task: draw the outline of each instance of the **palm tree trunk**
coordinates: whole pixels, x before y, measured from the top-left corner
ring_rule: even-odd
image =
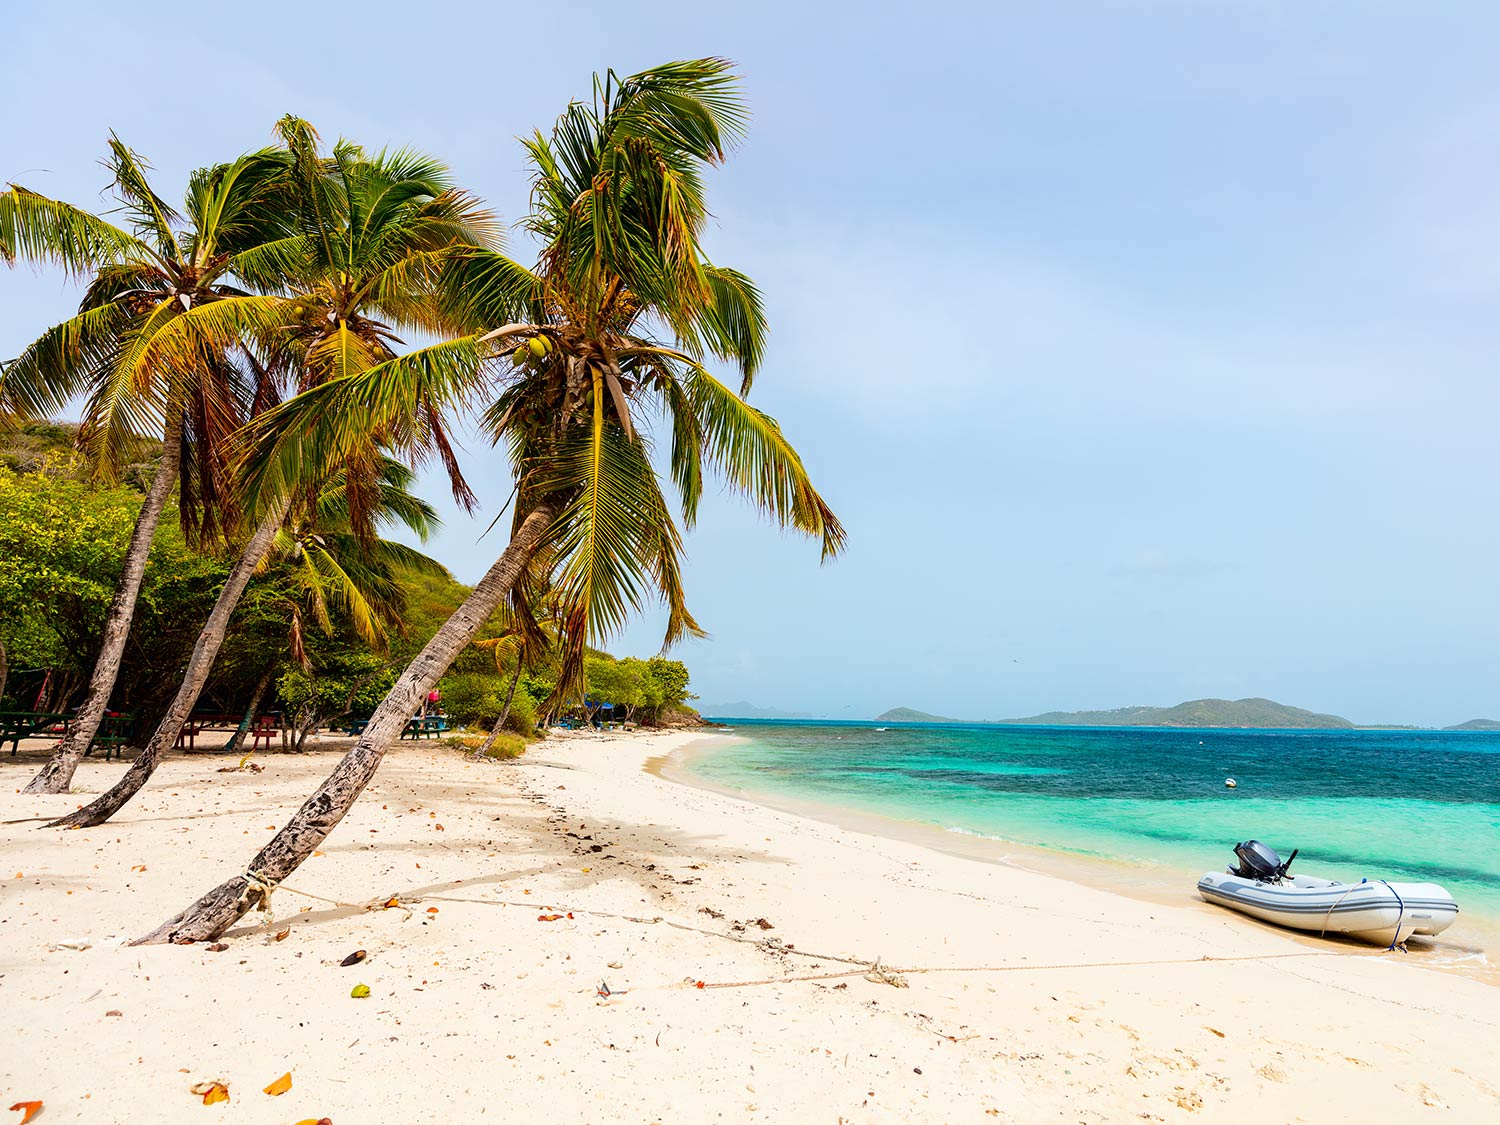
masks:
[[[181,412],[175,412],[168,422],[163,437],[163,456],[137,518],[128,547],[117,589],[107,615],[100,652],[91,675],[88,695],[65,736],[55,748],[52,758],[25,787],[24,793],[67,793],[79,761],[91,744],[103,718],[119,672],[153,537],[170,493],[177,480],[180,465],[182,422]]]
[[[229,574],[194,648],[174,700],[149,741],[120,781],[88,805],[51,823],[49,827],[72,828],[92,827],[104,823],[144,787],[167,750],[175,745],[184,723],[196,704],[225,638],[230,620],[250,579],[269,551],[277,530],[285,517],[289,503],[278,503],[256,530]]]
[[[226,745],[225,750],[231,753],[237,749],[244,736],[256,719],[260,705],[273,679],[276,666],[273,662],[266,670],[257,684],[241,722]]]
[[[507,548],[467,598],[414,659],[373,714],[358,743],[242,873],[211,890],[174,917],[132,944],[188,942],[216,939],[297,868],[336,827],[377,771],[389,743],[397,739],[416,707],[470,642],[514,585],[559,511],[553,504],[545,502],[526,516]]]
[[[504,728],[510,712],[520,676],[522,672],[522,666],[518,658],[516,669],[509,686],[502,713],[483,743],[474,753],[473,758],[483,758],[487,756],[497,740],[499,734]]]
[[[3,699],[8,678],[8,655],[2,640],[0,642],[0,699]]]

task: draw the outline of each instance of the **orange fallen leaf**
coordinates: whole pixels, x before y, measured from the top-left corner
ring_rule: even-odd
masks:
[[[130,869],[133,872],[144,872],[148,869],[146,864],[138,864],[136,865],[132,865]]]
[[[700,989],[706,989],[706,982],[701,980],[695,982],[695,988]]]
[[[227,1088],[223,1082],[215,1080],[210,1082],[202,1082],[191,1087],[191,1092],[202,1097],[203,1105],[211,1105],[230,1100]]]
[[[263,1091],[266,1094],[272,1096],[280,1096],[289,1090],[292,1085],[292,1079],[290,1073],[288,1072],[265,1087]]]
[[[289,935],[292,927],[288,926],[274,935],[274,940],[278,942],[285,940]]]
[[[538,916],[538,921],[545,922],[549,922],[557,920],[563,917],[563,915],[558,913],[551,914],[542,914]]]
[[[444,826],[441,824],[434,825],[436,831],[445,831]]]
[[[296,1125],[333,1125],[331,1119],[325,1117],[317,1119],[305,1119],[296,1123]]]
[[[41,1111],[44,1103],[40,1100],[14,1103],[10,1108],[11,1111],[23,1111],[24,1115],[19,1125],[24,1125]]]
[[[393,895],[384,905],[385,908],[397,908],[401,905],[397,896]]]
[[[312,857],[320,857],[326,854],[322,851],[318,850],[314,850],[312,853]]]
[[[434,914],[439,912],[439,908],[435,907],[428,907],[425,913]]]

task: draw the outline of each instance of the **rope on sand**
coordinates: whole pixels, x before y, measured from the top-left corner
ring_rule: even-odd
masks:
[[[1342,951],[1306,951],[1280,954],[1218,956],[1204,954],[1199,957],[1128,961],[1112,961],[1048,964],[1016,964],[985,966],[937,966],[895,969],[882,966],[879,962],[870,963],[862,970],[734,982],[694,982],[692,986],[703,989],[734,988],[801,982],[810,982],[860,976],[878,983],[887,983],[897,987],[906,987],[903,977],[908,975],[946,973],[973,973],[1133,967],[1214,962],[1265,961],[1278,959],[1343,955]]]
[[[426,895],[411,902],[437,901],[458,902],[489,906],[510,906],[614,919],[642,925],[664,925],[687,932],[754,946],[772,955],[787,955],[858,966],[848,971],[726,982],[688,981],[656,988],[727,989],[861,977],[896,987],[907,987],[904,976],[924,974],[1054,971],[1074,969],[1141,967],[1187,964],[1243,962],[1331,956],[1378,956],[1374,954],[1351,954],[1341,950],[1311,950],[1285,953],[1187,957],[1125,961],[1103,961],[1047,964],[1011,964],[980,966],[930,966],[894,968],[882,965],[880,958],[873,961],[797,949],[776,938],[754,938],[719,932],[657,916],[648,917],[581,908],[563,909],[540,901],[489,900],[454,896]],[[383,900],[372,900],[362,904],[348,903],[282,885],[275,888],[344,908],[369,911],[398,907],[410,917],[413,911],[393,895]],[[251,871],[244,874],[248,888],[262,893],[262,909],[268,910],[271,885]]]

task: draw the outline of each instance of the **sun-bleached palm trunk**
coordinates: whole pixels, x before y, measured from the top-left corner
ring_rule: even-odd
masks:
[[[486,758],[506,725],[522,670],[522,666],[518,658],[517,666],[511,680],[501,715],[494,725],[485,740],[475,752],[473,756],[477,758]]]
[[[169,419],[163,435],[163,455],[139,513],[129,543],[117,588],[106,618],[101,647],[93,669],[86,700],[47,763],[24,788],[25,793],[48,794],[67,793],[79,761],[90,746],[101,724],[119,673],[154,534],[180,469],[182,415],[177,412]]]
[[[359,741],[277,835],[252,860],[246,870],[206,893],[189,907],[131,944],[180,943],[215,939],[261,901],[267,892],[289,876],[339,823],[377,771],[389,743],[397,739],[416,708],[456,658],[466,648],[517,581],[560,509],[546,502],[527,515],[505,551],[484,576],[474,590],[408,666],[372,716]]]
[[[230,620],[252,576],[269,551],[289,505],[283,501],[260,523],[230,572],[192,652],[183,679],[173,701],[149,741],[121,780],[91,803],[51,823],[50,827],[73,828],[91,827],[104,823],[144,786],[167,751],[174,746],[205,685],[227,633]]]

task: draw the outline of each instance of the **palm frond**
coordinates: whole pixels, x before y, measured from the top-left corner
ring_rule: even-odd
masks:
[[[123,305],[112,303],[87,309],[48,330],[14,360],[5,365],[0,376],[0,409],[23,418],[54,417],[62,412],[68,401],[91,385],[101,373],[112,369],[118,358],[121,339],[132,316]]]
[[[247,443],[242,455],[247,493],[256,505],[289,493],[301,480],[325,476],[342,461],[368,450],[373,439],[394,450],[419,450],[428,437],[429,421],[413,409],[413,404],[429,404],[436,412],[465,408],[483,380],[483,363],[476,337],[470,336],[415,350],[311,388],[265,413],[245,431]]]
[[[168,261],[180,258],[180,247],[172,225],[182,219],[151,187],[148,176],[150,165],[127,146],[112,132],[109,140],[110,156],[103,162],[112,174],[116,192],[133,221],[140,239],[151,241],[157,254]]]
[[[0,195],[0,258],[13,265],[17,259],[33,263],[56,265],[74,276],[82,276],[103,266],[141,260],[153,255],[146,245],[122,229],[82,209],[42,195],[11,183]]]
[[[823,559],[827,560],[841,551],[846,537],[843,526],[813,486],[800,459],[774,419],[748,404],[699,365],[690,365],[682,376],[682,388],[696,415],[704,437],[704,451],[728,482],[778,523],[821,539]]]

